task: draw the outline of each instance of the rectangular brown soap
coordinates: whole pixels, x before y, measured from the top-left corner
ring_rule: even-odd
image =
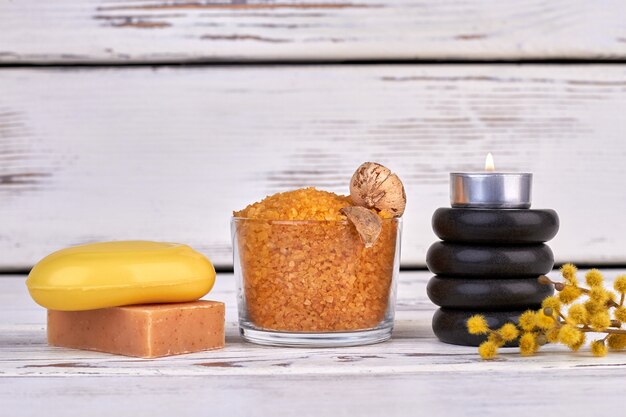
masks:
[[[146,358],[152,358],[222,348],[225,342],[224,333],[225,308],[223,303],[214,301],[196,301],[183,303],[137,305],[84,311],[48,311],[48,344],[55,346],[83,349]]]

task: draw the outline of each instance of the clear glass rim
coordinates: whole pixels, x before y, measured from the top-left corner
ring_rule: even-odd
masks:
[[[281,220],[277,220],[263,219],[240,217],[231,217],[231,223],[242,222],[258,222],[274,224],[323,224],[321,223],[329,224],[333,224],[346,225],[351,223],[347,220]],[[393,218],[385,219],[381,219],[383,223],[402,223],[402,217],[395,217]]]

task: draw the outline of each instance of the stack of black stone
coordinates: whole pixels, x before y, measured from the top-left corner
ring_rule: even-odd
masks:
[[[521,314],[528,309],[539,309],[542,299],[553,294],[552,286],[540,284],[537,280],[539,275],[548,273],[555,263],[551,249],[545,243],[555,236],[559,227],[558,214],[553,210],[513,209],[440,208],[435,211],[432,221],[434,232],[442,241],[434,243],[429,249],[427,255],[427,266],[435,275],[428,283],[427,292],[431,301],[440,307],[433,316],[432,326],[435,334],[443,342],[460,345],[477,346],[485,340],[485,336],[469,335],[466,326],[467,319],[475,314],[483,314],[491,328],[498,328],[508,322],[517,322]]]

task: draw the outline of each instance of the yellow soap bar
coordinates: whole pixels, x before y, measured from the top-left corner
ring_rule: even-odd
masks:
[[[67,311],[78,311],[147,303],[168,303],[194,301],[207,294],[211,289],[215,280],[215,271],[210,261],[203,255],[186,245],[171,243],[140,241],[120,241],[89,244],[64,249],[51,254],[37,263],[30,273],[26,283],[32,298],[43,307],[54,310]]]

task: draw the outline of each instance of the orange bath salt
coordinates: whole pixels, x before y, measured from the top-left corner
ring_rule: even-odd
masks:
[[[372,329],[384,320],[389,308],[399,223],[385,213],[379,214],[383,220],[380,236],[372,247],[366,249],[354,227],[338,210],[351,204],[349,197],[310,188],[276,194],[235,213],[234,229],[241,272],[245,313],[245,319],[261,329],[300,332],[324,332]]]
[[[304,188],[298,190],[275,194],[259,202],[249,205],[243,210],[234,212],[235,217],[271,220],[344,220],[347,218],[339,212],[341,208],[351,205],[349,197],[329,192],[318,190],[314,188]]]
[[[212,301],[196,301],[185,303],[153,304],[118,307],[80,311],[64,311],[48,310],[48,344],[56,346],[97,351],[144,358],[152,358],[222,348],[224,344],[224,323],[225,311],[223,303]]]

